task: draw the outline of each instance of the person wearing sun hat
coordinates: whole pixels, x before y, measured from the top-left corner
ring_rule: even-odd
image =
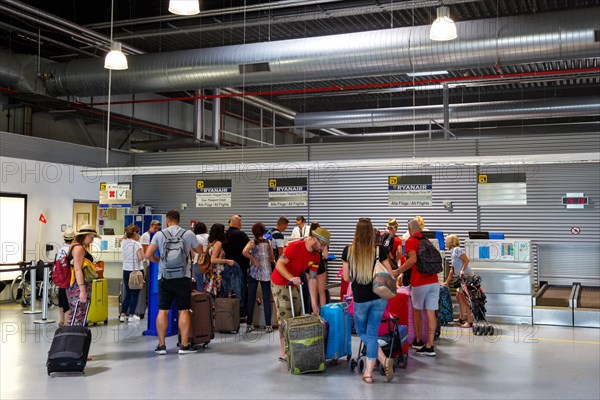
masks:
[[[84,258],[93,264],[94,260],[90,252],[90,246],[94,238],[100,238],[94,225],[85,224],[80,227],[79,231],[75,232],[73,242],[68,252],[68,258],[71,262],[74,271],[72,279],[71,286],[66,290],[70,308],[76,311],[76,316],[68,318],[71,325],[82,325],[84,324],[91,297],[91,282],[85,282],[82,267],[83,269]]]
[[[311,232],[309,237],[289,243],[276,263],[275,269],[271,275],[271,286],[276,306],[280,337],[280,349],[279,360],[286,361],[284,343],[283,320],[292,317],[292,307],[294,307],[295,315],[300,315],[301,308],[298,287],[301,283],[300,275],[308,270],[310,274],[309,281],[309,290],[311,299],[317,299],[316,293],[317,287],[316,274],[320,261],[320,251],[330,243],[330,232],[322,227],[318,227]],[[289,296],[288,281],[295,286],[292,290],[296,293],[291,300]],[[313,312],[318,315],[319,311],[319,306],[315,302],[312,306]]]
[[[65,288],[58,288],[59,315],[60,314],[58,325],[62,326],[68,323],[68,312],[70,308]],[[75,230],[69,226],[65,230],[62,234],[62,236],[64,243],[61,247],[57,252],[56,259],[62,258],[62,257],[67,255],[75,236]]]

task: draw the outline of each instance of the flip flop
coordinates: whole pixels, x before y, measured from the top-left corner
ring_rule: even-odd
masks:
[[[287,362],[287,359],[284,357],[279,357],[278,360],[282,362]]]
[[[372,384],[373,382],[373,377],[371,376],[361,376],[362,381],[363,381],[368,384]]]

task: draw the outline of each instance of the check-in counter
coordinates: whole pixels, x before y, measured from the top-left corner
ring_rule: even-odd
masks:
[[[573,326],[573,301],[577,287],[574,285],[552,285],[545,283],[533,297],[533,324],[564,326]]]
[[[104,276],[108,282],[108,287],[109,295],[114,296],[118,296],[123,276],[122,268],[123,268],[121,251],[120,246],[122,235],[117,235],[113,236],[109,235],[103,235],[101,240],[96,238],[94,240],[91,251],[94,261],[104,261]]]
[[[475,240],[467,239],[465,243],[465,250],[470,262],[473,272],[482,277],[482,287],[487,296],[486,310],[487,308],[486,318],[490,321],[504,323],[532,323],[532,281],[533,261],[531,255],[531,240],[512,240],[508,239],[496,240]]]

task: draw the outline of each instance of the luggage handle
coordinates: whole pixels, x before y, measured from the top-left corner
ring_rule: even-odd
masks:
[[[292,289],[294,285],[292,281],[288,282],[289,293],[290,297],[292,314],[292,318],[295,318],[295,311],[293,302]],[[301,305],[302,311],[302,315],[305,315],[304,299],[303,298],[302,284],[301,284],[299,285],[298,286],[298,290],[300,294]]]
[[[78,300],[77,302],[74,309],[72,314],[70,326],[74,326],[75,317],[77,312],[78,306],[83,303],[80,302]],[[89,301],[88,299],[86,302],[87,305],[86,314],[84,318],[82,326],[85,326],[86,322],[88,318],[89,311],[91,303],[90,299]]]

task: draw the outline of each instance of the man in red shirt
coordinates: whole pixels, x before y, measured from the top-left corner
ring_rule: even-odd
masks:
[[[438,308],[439,296],[439,283],[437,274],[423,274],[417,270],[419,239],[423,237],[421,233],[421,228],[418,220],[412,219],[408,224],[408,230],[411,236],[406,240],[405,247],[405,251],[408,255],[408,259],[396,270],[397,275],[411,268],[411,295],[413,306],[413,319],[416,339],[413,342],[412,347],[417,349],[417,354],[431,356],[435,356],[435,351],[433,345],[437,322],[435,312]],[[422,338],[422,321],[421,310],[426,309],[428,325],[428,338]]]
[[[280,361],[286,361],[286,356],[284,346],[283,320],[292,317],[292,305],[296,316],[300,315],[301,308],[298,287],[301,283],[300,275],[310,269],[309,293],[316,293],[317,287],[316,274],[320,261],[320,252],[322,248],[330,243],[330,232],[320,227],[312,231],[309,237],[289,243],[278,260],[271,276],[271,286],[278,313],[278,317],[281,347],[279,357]],[[292,291],[296,294],[290,300],[288,285],[290,281],[295,286]],[[312,304],[313,313],[318,314],[319,310],[318,304]]]

